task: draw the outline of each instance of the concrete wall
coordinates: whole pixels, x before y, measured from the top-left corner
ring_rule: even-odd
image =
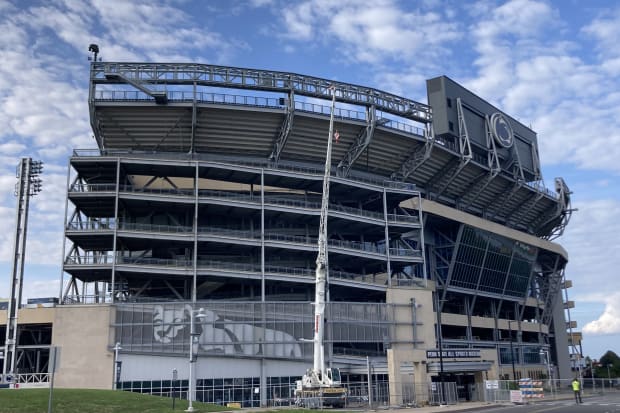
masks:
[[[20,308],[18,311],[18,324],[38,324],[53,323],[56,308],[52,307],[40,307],[34,308]],[[6,325],[7,321],[7,310],[0,310],[0,325]]]
[[[422,208],[423,212],[443,217],[452,220],[502,236],[512,239],[549,251],[556,253],[568,260],[568,253],[562,246],[556,243],[521,232],[494,222],[489,221],[430,200],[422,199]],[[411,198],[400,203],[400,207],[419,210],[418,198]]]
[[[397,307],[395,314],[396,327],[391,347],[388,351],[387,360],[390,385],[390,403],[394,405],[402,405],[402,395],[399,390],[403,383],[420,383],[428,381],[426,367],[426,350],[435,348],[435,325],[436,317],[433,310],[432,293],[434,286],[434,282],[429,282],[432,288],[388,289],[386,296],[387,303],[405,304],[410,306]],[[415,333],[414,330],[414,314],[415,316]]]
[[[60,306],[55,308],[55,315],[53,323],[52,345],[60,347],[60,366],[55,377],[55,387],[68,388],[112,389],[114,362],[113,358],[111,330],[110,326],[114,312],[113,307],[106,305],[77,305],[73,306]]]
[[[564,304],[563,290],[560,290],[560,294],[557,295],[554,305],[553,312],[553,327],[554,333],[553,337],[554,343],[552,343],[556,351],[557,369],[554,378],[567,379],[573,379],[577,374],[571,371],[570,357],[569,353],[568,340],[569,337],[566,331],[566,326]]]

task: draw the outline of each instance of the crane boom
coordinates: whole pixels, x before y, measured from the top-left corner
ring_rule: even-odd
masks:
[[[334,120],[335,101],[336,93],[335,88],[331,87],[332,99],[326,157],[323,182],[318,241],[318,253],[316,261],[315,288],[315,302],[314,345],[314,363],[313,368],[315,372],[320,373],[320,377],[325,377],[324,348],[323,340],[324,336],[324,320],[326,296],[327,260],[327,227],[331,166],[331,156]]]
[[[344,407],[347,391],[341,384],[340,372],[338,368],[326,368],[324,357],[324,320],[325,312],[328,258],[327,253],[327,227],[331,166],[332,139],[334,138],[334,118],[336,90],[332,85],[330,89],[332,93],[332,100],[324,175],[323,182],[318,241],[318,253],[316,263],[315,300],[313,351],[313,368],[307,370],[302,379],[296,382],[296,397],[299,405],[313,408],[325,405],[330,405],[334,407]]]

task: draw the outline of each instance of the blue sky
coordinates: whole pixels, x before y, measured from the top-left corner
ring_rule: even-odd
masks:
[[[58,296],[62,257],[62,236],[67,164],[72,148],[95,148],[88,120],[88,45],[96,42],[105,61],[150,61],[197,62],[293,72],[370,86],[426,103],[425,79],[445,74],[537,131],[546,186],[552,188],[554,177],[563,176],[573,192],[573,207],[577,208],[565,234],[558,240],[569,252],[567,278],[574,281],[568,297],[578,303],[571,315],[584,333],[584,353],[598,359],[608,348],[620,354],[620,278],[616,260],[620,250],[620,5],[614,1],[492,1],[300,0],[179,1],[61,0],[36,1],[0,0],[0,297],[8,297],[15,215],[15,168],[20,157],[27,156],[45,161],[44,190],[31,204],[24,297]]]

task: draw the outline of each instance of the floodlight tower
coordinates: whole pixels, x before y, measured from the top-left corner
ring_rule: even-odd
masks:
[[[17,168],[16,174],[18,181],[15,187],[15,194],[17,198],[17,207],[13,256],[13,263],[11,281],[11,297],[8,305],[6,334],[3,369],[3,378],[6,382],[7,375],[14,376],[16,366],[17,328],[17,314],[22,298],[22,288],[25,254],[27,227],[27,222],[30,197],[40,193],[43,184],[39,177],[42,172],[43,163],[39,161],[34,161],[30,158],[22,158]]]

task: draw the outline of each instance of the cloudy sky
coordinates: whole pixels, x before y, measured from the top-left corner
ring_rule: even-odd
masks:
[[[196,62],[293,72],[369,86],[426,102],[425,79],[446,74],[537,131],[546,186],[552,188],[554,177],[563,176],[573,192],[573,207],[577,209],[565,234],[558,240],[570,253],[567,277],[575,283],[568,297],[578,303],[570,315],[584,332],[584,353],[598,359],[608,348],[620,354],[620,276],[616,259],[620,253],[620,6],[616,1],[539,0],[481,1],[302,0],[192,1],[51,0],[43,1],[0,0],[0,298],[9,296],[15,209],[15,168],[21,156],[44,161],[44,190],[31,204],[23,298],[58,295],[59,287],[67,164],[72,148],[95,148],[88,120],[88,44],[98,43],[104,61],[153,61]]]

